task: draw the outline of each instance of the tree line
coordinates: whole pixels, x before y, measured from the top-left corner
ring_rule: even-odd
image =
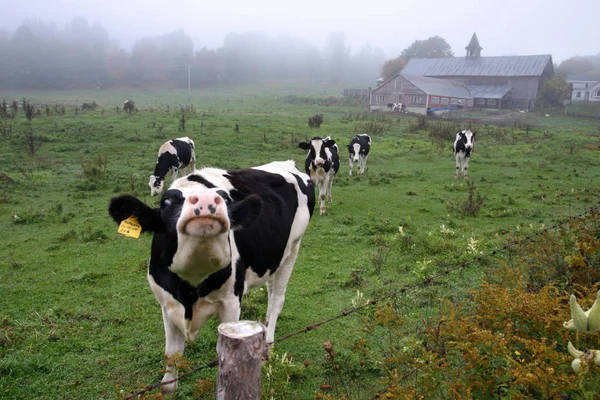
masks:
[[[192,87],[202,87],[218,84],[250,82],[268,79],[287,78],[310,79],[316,81],[343,82],[369,85],[378,76],[385,57],[383,50],[366,44],[353,53],[347,44],[345,34],[341,32],[331,33],[322,49],[293,36],[271,37],[260,32],[231,33],[226,36],[222,46],[214,49],[194,47],[194,42],[187,33],[181,30],[158,36],[142,38],[136,41],[130,50],[120,47],[100,24],[90,24],[80,16],[60,29],[53,23],[36,20],[25,21],[12,33],[0,32],[0,88],[62,89],[67,88],[93,88],[127,86],[151,86],[188,87],[188,67]]]

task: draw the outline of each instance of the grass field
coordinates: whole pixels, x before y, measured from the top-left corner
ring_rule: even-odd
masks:
[[[189,95],[184,91],[109,90],[82,92],[28,92],[0,93],[0,100],[19,101],[24,97],[34,104],[67,104],[66,115],[42,114],[28,123],[21,111],[10,125],[12,131],[0,137],[0,345],[0,399],[114,399],[162,378],[164,335],[160,309],[148,287],[145,275],[151,239],[147,234],[136,240],[119,235],[106,210],[111,196],[129,192],[155,205],[159,199],[149,197],[148,179],[153,170],[158,148],[167,139],[187,135],[196,142],[198,165],[233,169],[293,158],[302,169],[305,154],[296,144],[313,136],[332,136],[342,149],[342,166],[333,186],[333,202],[323,217],[315,214],[305,235],[276,332],[276,338],[354,307],[358,289],[365,298],[375,298],[433,274],[443,265],[463,262],[600,203],[600,124],[593,119],[513,113],[504,114],[499,128],[497,114],[475,113],[464,118],[477,121],[477,140],[469,167],[470,186],[465,180],[454,180],[454,161],[449,140],[437,141],[425,130],[415,130],[416,118],[365,114],[366,107],[339,100],[340,87],[275,84],[265,86],[211,89]],[[274,398],[312,398],[334,374],[322,346],[330,340],[343,355],[351,352],[346,345],[360,336],[361,319],[355,314],[275,345],[275,358],[291,354],[294,366],[271,379],[278,388]],[[399,297],[398,308],[411,324],[437,312],[438,299],[459,299],[489,273],[489,264],[481,264]],[[349,178],[345,147],[353,135],[371,129],[373,142],[365,176]],[[382,373],[374,362],[369,368],[350,370],[345,395],[354,399],[373,398]],[[194,343],[187,346],[185,357],[195,366],[215,359],[217,321],[211,320]],[[243,299],[242,319],[262,320],[266,309],[266,291],[254,291]],[[196,398],[195,381],[215,377],[216,370],[211,368],[181,382],[177,399]],[[125,98],[133,98],[139,110],[132,115],[117,111]],[[325,116],[320,129],[309,129],[307,119],[318,112]],[[190,105],[185,131],[178,131],[180,108]],[[85,101],[94,101],[101,106],[94,111],[74,111]],[[32,156],[26,145],[26,133],[34,144],[41,144]],[[479,208],[467,202],[470,194],[482,201]]]

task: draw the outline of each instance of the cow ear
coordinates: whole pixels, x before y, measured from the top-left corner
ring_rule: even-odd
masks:
[[[475,137],[477,131],[473,131],[472,134],[473,137]]]
[[[330,139],[326,141],[325,140],[324,145],[326,147],[331,147],[336,144],[335,140],[331,139]]]
[[[251,195],[242,200],[234,203],[231,207],[232,228],[237,229],[250,228],[257,220],[262,211],[263,203],[260,197],[256,195]]]
[[[298,145],[298,147],[304,150],[309,150],[310,148],[310,144],[305,142],[300,142]]]
[[[122,195],[111,199],[108,210],[110,215],[117,224],[130,217],[136,217],[142,228],[142,232],[165,232],[164,225],[160,216],[159,210],[150,207],[140,200],[133,196],[129,195]]]

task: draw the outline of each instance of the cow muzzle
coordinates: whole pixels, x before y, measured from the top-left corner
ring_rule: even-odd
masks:
[[[322,158],[319,158],[315,159],[315,164],[318,166],[323,166],[325,162],[326,161]]]
[[[229,221],[226,204],[222,197],[212,192],[194,192],[187,196],[180,215],[177,225],[178,232],[185,234],[196,236],[214,236],[229,230]]]

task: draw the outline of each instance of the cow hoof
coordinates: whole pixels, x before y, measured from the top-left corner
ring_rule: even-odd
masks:
[[[168,383],[170,384],[161,385],[161,391],[163,394],[170,395],[174,394],[177,391],[178,387],[178,381],[174,381],[176,382]],[[166,373],[161,381],[162,383],[171,381],[176,378],[170,373]]]
[[[320,215],[324,215],[325,213],[325,209],[321,209],[320,211]]]
[[[458,179],[458,175],[455,175],[454,178],[455,180]]]
[[[468,180],[468,177],[466,176],[463,178],[466,180]]]

